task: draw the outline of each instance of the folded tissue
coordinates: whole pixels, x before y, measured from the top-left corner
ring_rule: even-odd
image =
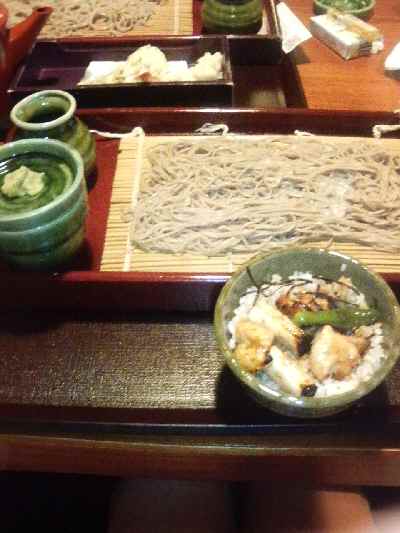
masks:
[[[282,50],[286,53],[288,53],[295,49],[298,45],[312,37],[311,33],[308,30],[289,8],[284,2],[279,2],[276,7],[276,11],[278,18],[281,31],[282,45]]]

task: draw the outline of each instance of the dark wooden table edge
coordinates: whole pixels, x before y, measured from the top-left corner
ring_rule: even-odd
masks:
[[[369,443],[360,445],[355,434],[350,444],[342,444],[339,438],[327,445],[323,438],[310,441],[309,437],[293,438],[289,441],[278,438],[253,439],[193,437],[178,437],[162,438],[139,436],[124,439],[110,435],[93,437],[83,435],[76,437],[1,433],[0,438],[0,468],[5,471],[31,471],[91,474],[126,477],[185,479],[244,480],[273,480],[280,484],[297,478],[304,485],[367,485],[400,486],[400,448],[392,446],[396,436],[391,439],[371,439]]]
[[[60,435],[77,436],[84,434],[93,438],[117,435],[124,440],[141,436],[163,439],[202,437],[212,439],[226,438],[239,440],[249,438],[261,439],[282,437],[290,439],[302,436],[312,439],[319,439],[328,435],[334,439],[338,434],[343,443],[351,440],[354,434],[368,442],[371,437],[385,438],[389,435],[400,435],[400,408],[396,406],[382,407],[364,403],[347,410],[337,415],[320,419],[299,419],[278,415],[263,409],[256,409],[249,415],[248,411],[234,413],[218,409],[188,409],[109,407],[35,405],[34,403],[24,404],[8,404],[3,401],[0,407],[0,433],[9,432],[16,434],[45,435],[50,436]]]
[[[145,312],[146,311],[206,313],[212,313],[220,291],[231,275],[221,274],[163,273],[159,272],[147,273],[116,273],[84,271],[69,273],[62,277],[34,276],[36,277],[14,274],[6,276],[6,282],[0,284],[2,295],[2,313],[18,310],[71,310],[96,311],[100,310]],[[385,273],[381,275],[389,284],[397,295],[400,289],[400,273]]]

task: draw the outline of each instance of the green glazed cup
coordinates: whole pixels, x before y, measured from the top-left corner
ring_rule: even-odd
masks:
[[[382,277],[373,272],[360,262],[351,257],[330,251],[298,247],[289,247],[264,254],[258,255],[233,274],[222,290],[217,301],[214,317],[214,329],[218,345],[228,366],[245,389],[259,404],[281,414],[303,418],[322,417],[335,414],[351,406],[376,388],[388,375],[399,358],[400,352],[400,308],[394,294]],[[284,279],[296,272],[310,272],[328,279],[337,279],[343,275],[350,277],[355,287],[365,294],[368,305],[376,306],[382,319],[384,340],[383,347],[387,355],[376,372],[367,380],[351,391],[325,397],[295,397],[284,391],[270,388],[255,376],[240,367],[229,346],[230,334],[228,330],[228,324],[234,315],[234,310],[238,307],[240,299],[254,283],[258,285],[270,280],[275,273]],[[248,268],[252,274],[250,279]]]
[[[76,110],[76,100],[71,94],[60,90],[44,90],[25,97],[12,108],[10,117],[17,129],[16,139],[33,138],[46,138],[59,140],[64,142],[77,150],[83,158],[85,176],[87,177],[95,170],[96,156],[95,140],[88,128],[75,114]]]
[[[202,21],[203,29],[206,33],[231,34],[257,34],[262,25],[262,4],[261,0],[204,0],[202,11]]]
[[[40,251],[36,253],[22,254],[7,254],[7,262],[12,266],[20,270],[39,271],[46,271],[61,267],[68,263],[76,254],[80,248],[84,240],[85,234],[85,226],[81,225],[76,232],[57,245],[46,251]]]
[[[0,210],[0,256],[2,260],[14,267],[31,270],[52,270],[66,264],[77,252],[83,243],[85,235],[85,222],[88,210],[88,203],[86,182],[84,178],[83,163],[81,156],[77,151],[61,141],[46,139],[26,139],[8,143],[0,147],[0,169],[19,156],[25,156],[34,158],[49,156],[55,158],[68,168],[68,175],[72,175],[72,182],[59,194],[47,204],[21,212],[5,212]]]

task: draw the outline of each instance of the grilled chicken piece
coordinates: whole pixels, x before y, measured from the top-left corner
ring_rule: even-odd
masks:
[[[345,276],[341,276],[336,283],[334,282],[327,285],[322,284],[319,288],[321,293],[325,293],[329,296],[335,300],[339,300],[348,301],[350,296],[354,294],[354,287],[352,283],[351,279]]]
[[[304,292],[292,292],[292,291],[280,296],[276,302],[278,309],[287,316],[292,317],[299,311],[307,310],[312,311],[326,310],[329,309],[329,301],[326,297],[321,297],[317,295]]]
[[[265,365],[267,358],[267,352],[263,349],[253,344],[242,343],[237,345],[235,349],[234,354],[239,363],[241,368],[249,372],[254,373],[261,369]]]
[[[267,354],[272,346],[273,338],[273,333],[261,324],[244,319],[239,321],[236,327],[236,338],[237,344],[234,353],[241,367],[245,370],[251,372],[255,372],[265,365],[267,358]]]
[[[353,343],[359,351],[361,357],[362,356],[363,356],[365,352],[369,349],[370,345],[370,339],[366,336],[362,332],[367,329],[366,327],[362,326],[355,331],[353,335],[346,337],[349,341]]]
[[[242,319],[237,323],[236,328],[236,339],[239,344],[244,342],[248,343],[252,343],[258,345],[268,351],[271,348],[273,340],[273,333],[268,329],[261,324],[254,322],[250,320]]]
[[[362,345],[364,345],[360,337],[351,336],[353,337],[343,335],[337,332],[330,326],[326,325],[317,333],[312,344],[310,356],[310,368],[313,374],[321,381],[329,377],[333,377],[339,380],[346,378],[361,361]]]
[[[299,348],[303,335],[303,331],[299,328],[285,315],[275,307],[267,302],[265,298],[260,296],[256,306],[253,307],[249,314],[249,319],[256,322],[260,323],[273,333],[273,343],[283,350],[287,350],[296,355],[299,353]]]
[[[274,345],[269,352],[272,359],[269,365],[265,367],[265,371],[271,379],[272,379],[284,390],[296,396],[300,397],[306,387],[314,384],[315,380],[307,370],[307,366],[304,364],[299,364],[299,360],[291,355],[281,350]]]

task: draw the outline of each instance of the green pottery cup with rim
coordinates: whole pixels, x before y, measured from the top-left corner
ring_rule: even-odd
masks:
[[[339,413],[363,398],[377,387],[388,375],[399,358],[400,352],[400,308],[394,294],[383,278],[352,257],[335,252],[304,247],[287,247],[256,256],[234,273],[222,289],[216,304],[214,316],[214,329],[218,345],[230,370],[248,393],[261,405],[281,414],[302,418],[318,418]],[[228,327],[241,298],[250,287],[259,286],[268,281],[276,274],[285,279],[296,272],[310,272],[326,279],[337,280],[343,275],[350,278],[354,287],[364,294],[369,305],[377,308],[382,321],[384,359],[380,361],[378,369],[367,380],[363,381],[350,391],[322,397],[297,397],[277,387],[271,387],[255,375],[241,368],[229,344],[231,336]]]
[[[49,139],[25,139],[8,143],[0,147],[0,256],[3,261],[17,268],[33,270],[49,270],[63,266],[75,255],[83,243],[85,235],[85,223],[88,211],[88,198],[82,158],[77,151],[61,141]],[[43,176],[43,187],[36,194],[10,197],[4,192],[5,177],[24,166]]]
[[[79,152],[83,159],[85,176],[87,177],[94,171],[96,162],[96,149],[94,137],[85,124],[75,115],[77,105],[74,97],[66,91],[58,90],[45,90],[31,94],[20,101],[11,109],[10,118],[17,128],[16,139],[29,138],[47,138],[63,141]]]

